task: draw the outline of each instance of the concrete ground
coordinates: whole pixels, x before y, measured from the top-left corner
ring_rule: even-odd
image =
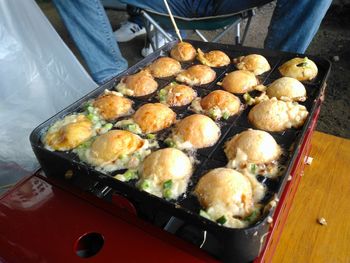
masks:
[[[350,139],[350,90],[349,86],[350,82],[350,51],[349,47],[350,41],[350,9],[345,7],[333,6],[327,14],[317,34],[306,53],[327,58],[331,60],[337,55],[340,61],[333,61],[332,70],[328,82],[326,99],[323,105],[317,128],[317,130]],[[247,46],[262,48],[274,7],[273,2],[258,10],[257,14],[253,19],[245,44]],[[84,64],[57,13],[50,2],[39,3],[42,9],[57,31],[81,62]],[[130,66],[142,59],[140,51],[144,44],[144,37],[139,37],[129,42],[120,44],[121,52],[128,61]],[[127,14],[122,11],[107,10],[113,29],[117,29],[119,24],[127,18]],[[220,42],[227,43],[232,43],[233,39],[233,33],[228,35]],[[195,35],[189,34],[188,38],[197,39]],[[209,38],[213,32],[204,32]]]

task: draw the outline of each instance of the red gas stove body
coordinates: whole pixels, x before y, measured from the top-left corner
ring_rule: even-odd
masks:
[[[14,188],[3,195],[0,200],[0,262],[142,262],[217,262],[214,258],[204,252],[197,247],[174,236],[138,218],[132,205],[121,197],[115,196],[114,202],[109,203],[91,194],[86,193],[71,185],[64,184],[51,178],[47,178],[39,172],[19,182]],[[277,244],[285,222],[304,168],[304,161],[310,150],[312,134],[316,124],[320,109],[320,104],[314,115],[301,147],[289,180],[276,208],[270,230],[260,254],[255,262],[268,262],[272,257]]]

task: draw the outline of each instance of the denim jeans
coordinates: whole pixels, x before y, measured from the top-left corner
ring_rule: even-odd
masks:
[[[111,78],[127,68],[127,63],[121,54],[116,42],[109,22],[105,12],[99,0],[53,0],[62,18],[72,37],[89,68],[92,76],[96,82],[101,83]],[[331,0],[277,0],[277,4],[272,17],[265,42],[265,48],[298,53],[304,53],[317,31],[323,18],[331,3]],[[270,2],[269,0],[225,0],[221,1],[209,0],[168,0],[169,5],[174,15],[185,17],[196,17],[211,16],[234,13]],[[120,2],[146,9],[153,10],[162,13],[167,13],[163,1],[159,0],[149,0],[145,1],[133,0],[120,0]]]
[[[117,75],[128,67],[127,61],[122,56],[114,36],[110,23],[103,7],[99,0],[52,0],[78,49],[85,61],[90,71],[92,77],[97,83],[101,84]]]

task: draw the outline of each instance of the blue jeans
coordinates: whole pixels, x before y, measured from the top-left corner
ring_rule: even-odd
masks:
[[[95,81],[101,83],[113,77],[127,68],[127,63],[121,54],[113,35],[109,21],[103,8],[99,0],[53,0],[62,18],[72,37],[88,66]],[[267,37],[265,41],[265,48],[276,50],[287,51],[297,53],[304,53],[318,29],[323,18],[331,3],[331,0],[278,0],[270,24]],[[211,16],[234,13],[270,2],[269,0],[225,0],[221,1],[207,0],[168,0],[169,5],[174,15],[185,17],[196,17]],[[146,9],[152,10],[163,13],[167,13],[163,1],[157,0],[137,1],[139,0],[120,0],[124,3]]]
[[[78,49],[85,61],[95,82],[101,84],[105,82],[127,69],[128,65],[126,60],[123,57],[116,42],[110,23],[103,7],[99,0],[52,0]]]

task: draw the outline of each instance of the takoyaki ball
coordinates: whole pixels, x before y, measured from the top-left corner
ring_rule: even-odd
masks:
[[[262,130],[276,132],[283,131],[287,129],[292,127],[297,128],[301,127],[304,123],[308,115],[307,109],[303,106],[295,102],[288,102],[277,100],[276,98],[272,98],[272,99],[264,101],[254,106],[249,113],[248,116],[249,121],[257,128]]]
[[[145,104],[138,109],[133,116],[133,120],[138,124],[141,129],[143,133],[147,134],[148,133],[154,133],[169,127],[175,122],[176,118],[176,113],[172,111],[169,107],[163,104],[159,103],[149,103]]]
[[[261,55],[257,54],[251,54],[246,56],[242,56],[236,59],[234,59],[234,63],[235,63],[237,68],[241,70],[247,70],[252,72],[256,75],[260,75],[270,70],[271,68],[266,58]]]
[[[225,143],[225,148],[224,150],[228,160],[233,160],[238,159],[247,163],[261,164],[270,162],[278,159],[282,153],[281,149],[273,137],[268,133],[264,131],[250,129],[242,132],[236,135]]]
[[[171,49],[170,53],[171,57],[177,60],[178,61],[183,62],[190,61],[194,59],[196,55],[196,51],[194,47],[189,43],[185,42],[179,42]]]
[[[159,91],[158,96],[160,102],[169,105],[170,107],[177,106],[184,106],[192,102],[193,99],[196,98],[197,94],[195,90],[190,87],[186,85],[175,83],[177,82],[173,82],[168,85]]]
[[[116,90],[127,96],[136,97],[145,96],[150,94],[156,91],[158,84],[154,79],[150,72],[147,70],[143,70],[135,74],[127,76],[122,78],[120,82],[116,87]]]
[[[148,68],[150,71],[153,77],[158,78],[163,78],[170,77],[175,75],[181,71],[181,64],[176,60],[172,58],[166,57],[161,57],[154,61]]]
[[[43,142],[47,148],[54,150],[61,151],[65,151],[70,150],[78,146],[88,140],[94,135],[93,126],[92,122],[84,115],[80,114],[74,114],[65,117],[64,119],[58,121],[48,129],[47,133],[43,136]]]
[[[306,90],[304,86],[301,82],[296,79],[289,77],[283,77],[276,80],[270,84],[266,90],[266,94],[267,94],[269,98],[276,97],[277,99],[291,101],[305,101],[306,99]]]
[[[175,199],[186,191],[188,183],[193,171],[192,163],[188,156],[180,150],[173,148],[165,148],[154,152],[147,156],[139,169],[140,180],[138,183],[138,187],[145,191],[146,191],[160,197],[163,197],[167,199]]]
[[[122,96],[120,96],[112,92],[108,92],[103,94],[99,97],[92,103],[93,107],[97,108],[98,112],[101,116],[101,117],[107,121],[112,121],[120,117],[122,117],[132,113],[132,108],[133,102],[129,99]]]
[[[220,134],[220,129],[214,121],[210,118],[204,115],[200,114],[195,114],[187,117],[181,120],[177,123],[173,133],[172,138],[177,148],[184,149],[197,149],[202,148],[209,147],[215,144],[219,140]]]
[[[246,70],[237,70],[227,74],[224,78],[221,85],[225,90],[232,93],[241,94],[254,90],[257,85],[259,84],[257,79],[255,75],[251,72]]]
[[[195,189],[195,193],[201,205],[206,211],[212,220],[216,221],[224,216],[226,221],[230,221],[230,217],[236,217],[243,218],[249,215],[254,208],[253,195],[253,188],[249,179],[244,175],[230,168],[216,168],[201,177]]]
[[[197,58],[201,63],[210,67],[219,67],[226,66],[230,64],[230,58],[223,52],[218,50],[214,50],[207,53],[203,53],[199,48],[197,49],[198,53]]]
[[[240,99],[234,95],[228,92],[221,90],[215,90],[210,93],[206,96],[202,98],[200,102],[201,106],[206,112],[211,113],[210,116],[215,118],[213,119],[218,119],[222,117],[226,119],[238,113],[240,109],[241,103],[240,104]]]
[[[318,69],[315,63],[311,60],[306,57],[305,58],[301,58],[297,57],[290,60],[286,62],[278,68],[282,76],[295,78],[296,79],[300,81],[312,80],[313,79],[317,76],[318,70]]]
[[[191,86],[205,85],[215,80],[216,76],[216,72],[212,69],[209,67],[205,65],[194,65],[183,71],[178,74],[176,78],[177,81],[185,83]]]
[[[113,165],[113,163],[121,157],[130,155],[142,148],[145,142],[139,136],[132,133],[128,131],[120,130],[111,130],[106,133],[97,137],[92,143],[90,149],[86,153],[84,157],[85,161],[94,166],[104,167],[108,165]]]

